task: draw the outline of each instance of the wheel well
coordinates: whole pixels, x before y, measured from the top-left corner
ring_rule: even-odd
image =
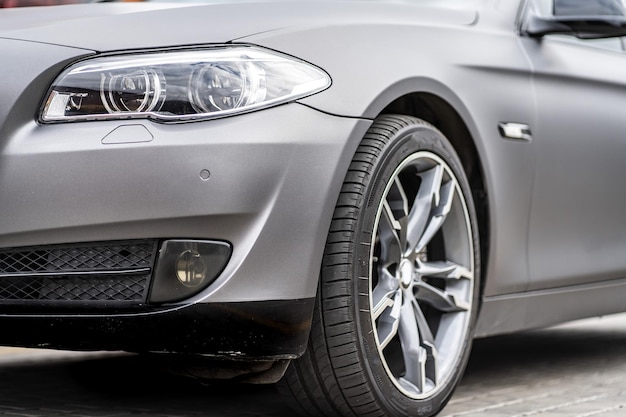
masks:
[[[471,187],[479,225],[479,233],[481,252],[482,279],[481,284],[484,289],[485,282],[485,273],[489,250],[489,210],[487,194],[481,162],[472,137],[465,123],[453,107],[440,97],[427,93],[414,93],[402,97],[389,104],[380,114],[400,114],[414,116],[426,121],[438,128],[448,139],[455,149],[461,161]]]

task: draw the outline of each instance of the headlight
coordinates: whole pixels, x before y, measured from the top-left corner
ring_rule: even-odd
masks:
[[[45,100],[40,119],[44,122],[56,122],[132,118],[150,118],[165,122],[215,118],[256,110],[298,99],[325,89],[330,85],[330,78],[325,72],[303,61],[257,48],[244,46],[225,46],[208,49],[164,52],[100,57],[81,61],[67,68],[54,82]]]

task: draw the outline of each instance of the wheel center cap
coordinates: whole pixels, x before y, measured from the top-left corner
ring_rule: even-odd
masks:
[[[400,274],[399,278],[401,286],[406,289],[410,287],[413,281],[414,276],[415,272],[415,268],[414,263],[407,259],[403,259],[400,264],[399,270]]]

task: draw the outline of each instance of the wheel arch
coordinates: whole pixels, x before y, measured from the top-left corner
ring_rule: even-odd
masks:
[[[388,114],[399,114],[417,117],[431,124],[441,131],[449,140],[460,158],[471,187],[479,225],[479,237],[480,241],[482,273],[481,286],[481,293],[485,286],[486,280],[485,272],[489,254],[490,218],[487,183],[485,179],[484,171],[474,135],[470,132],[470,128],[461,115],[449,101],[437,93],[421,91],[403,95],[393,100],[378,112],[377,116]]]

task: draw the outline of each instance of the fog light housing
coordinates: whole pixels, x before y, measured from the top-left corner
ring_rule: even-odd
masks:
[[[209,241],[175,240],[164,241],[161,247],[149,296],[149,302],[154,303],[176,302],[194,296],[209,286],[219,275],[223,270],[231,255],[231,245],[225,242]]]

